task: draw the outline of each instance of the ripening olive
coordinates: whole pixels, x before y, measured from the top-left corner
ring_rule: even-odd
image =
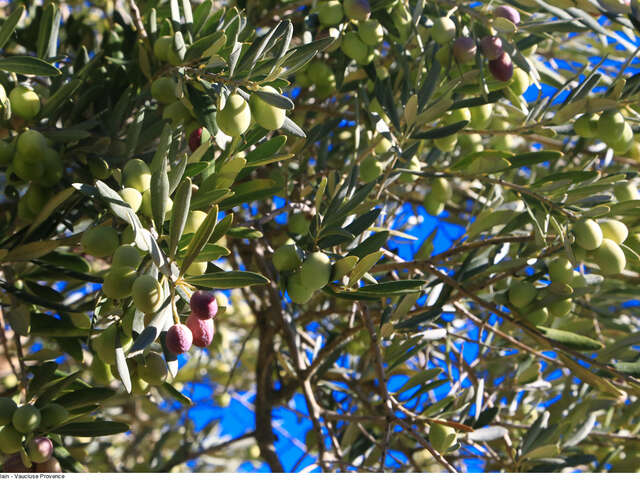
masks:
[[[511,58],[508,53],[504,52],[497,58],[488,62],[489,70],[495,79],[502,82],[507,82],[511,79],[513,75],[514,67]]]
[[[127,245],[120,245],[115,251],[112,258],[112,267],[128,267],[132,269],[137,269],[141,261],[141,257],[138,249],[133,246]]]
[[[165,120],[169,120],[173,128],[177,128],[181,125],[186,124],[192,119],[191,114],[187,108],[182,102],[178,101],[174,101],[174,102],[164,107],[162,118]]]
[[[193,335],[190,329],[186,325],[180,324],[174,324],[168,329],[165,339],[167,349],[177,355],[185,353],[191,348],[193,340]]]
[[[343,6],[344,12],[347,17],[352,20],[360,21],[364,21],[368,19],[371,12],[371,8],[369,4],[368,0],[343,0]]]
[[[360,177],[364,183],[368,183],[378,178],[384,171],[385,163],[381,161],[376,157],[374,155],[370,155],[363,160],[360,165],[359,172]]]
[[[48,461],[52,457],[54,448],[52,442],[49,438],[45,437],[34,437],[29,441],[27,449],[30,458],[32,462],[37,463],[43,463]]]

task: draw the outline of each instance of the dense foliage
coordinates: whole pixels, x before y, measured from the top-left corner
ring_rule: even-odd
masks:
[[[272,472],[285,470],[276,440],[288,432],[272,418],[275,408],[287,408],[312,427],[296,444],[304,451],[294,468],[334,471],[465,471],[473,466],[488,471],[635,471],[639,463],[640,326],[636,301],[640,269],[640,196],[637,185],[640,74],[635,74],[640,12],[622,0],[525,0],[486,4],[436,0],[349,0],[237,2],[158,0],[39,2],[5,1],[0,28],[0,300],[0,449],[4,471],[235,471],[243,461],[263,462]],[[215,421],[197,430],[190,416],[192,385],[206,381],[213,386],[213,402],[225,408],[234,395],[250,391],[256,429],[236,437],[224,436]],[[463,228],[465,234],[443,248],[436,229],[425,233],[422,223],[431,218]]]

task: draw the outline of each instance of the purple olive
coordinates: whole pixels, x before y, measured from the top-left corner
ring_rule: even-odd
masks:
[[[455,40],[453,47],[453,54],[456,59],[461,63],[470,63],[475,59],[477,48],[475,41],[469,37],[460,37]]]
[[[510,6],[499,6],[492,11],[496,17],[501,17],[511,21],[514,25],[518,25],[520,22],[520,15],[518,11],[514,8]]]
[[[186,322],[186,326],[191,330],[193,337],[193,344],[199,347],[204,348],[208,347],[212,342],[215,331],[214,324],[212,319],[203,319],[199,318],[192,312],[189,316]]]
[[[191,348],[193,341],[193,335],[190,329],[186,325],[180,324],[175,324],[168,329],[166,336],[166,345],[168,350],[177,355],[187,352]]]
[[[213,318],[216,316],[218,308],[216,299],[214,293],[210,291],[197,290],[191,297],[190,301],[191,313],[200,319],[208,319]]]
[[[491,36],[484,36],[480,41],[480,48],[482,52],[488,60],[494,60],[498,58],[502,55],[503,51],[502,42],[499,37]]]
[[[504,51],[501,56],[494,60],[489,61],[489,69],[492,75],[498,80],[503,82],[507,82],[512,78],[514,69],[513,64],[509,55]]]

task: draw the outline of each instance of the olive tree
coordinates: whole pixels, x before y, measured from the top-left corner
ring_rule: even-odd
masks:
[[[231,471],[250,460],[273,471],[465,471],[471,468],[504,472],[635,471],[639,463],[640,325],[636,299],[640,277],[640,198],[637,185],[640,74],[635,74],[639,21],[637,5],[613,0],[524,0],[484,4],[443,0],[349,0],[232,2],[160,0],[44,1],[5,2],[0,29],[0,214],[0,449],[4,472]],[[254,428],[237,436],[228,436],[215,421],[197,429],[191,415],[193,386],[205,382],[213,389],[208,404],[224,407],[235,397],[255,414]],[[273,417],[278,409],[287,409],[310,429],[297,439]],[[285,465],[277,444],[284,437],[294,441],[301,455],[293,466]],[[451,224],[465,233],[444,245],[437,234]]]

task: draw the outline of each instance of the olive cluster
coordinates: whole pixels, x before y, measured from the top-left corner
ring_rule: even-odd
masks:
[[[185,324],[178,323],[170,327],[166,336],[166,344],[168,349],[175,354],[180,354],[185,353],[194,345],[203,348],[208,347],[212,342],[215,330],[213,321],[218,311],[218,305],[214,292],[202,291],[197,291],[190,297],[190,302],[191,312]]]
[[[59,154],[49,143],[43,134],[36,130],[26,129],[10,142],[0,140],[0,166],[7,166],[7,176],[18,178],[18,183],[27,182],[28,186],[18,202],[18,217],[31,222],[42,209],[53,193],[52,187],[58,184],[62,178],[64,170],[63,164]]]
[[[274,265],[278,271],[286,273],[287,278],[286,283],[286,289],[289,296],[292,301],[299,304],[307,303],[316,291],[327,285],[332,280],[332,264],[330,258],[324,253],[319,251],[311,253],[303,262],[301,250],[290,240],[275,250],[272,259]]]
[[[586,139],[598,138],[605,142],[616,154],[624,154],[634,147],[634,133],[630,125],[626,120],[622,112],[615,110],[608,110],[599,115],[596,113],[589,113],[579,116],[574,123],[574,129],[575,133]]]
[[[0,401],[0,452],[9,455],[2,467],[4,472],[61,472],[61,468],[57,459],[53,456],[54,450],[53,441],[45,434],[56,427],[62,424],[69,418],[69,412],[62,406],[52,402],[40,408],[30,404],[26,404],[19,406],[10,398],[2,397]]]
[[[276,130],[282,127],[286,118],[286,110],[272,105],[255,93],[249,95],[236,89],[225,98],[221,97],[219,106],[216,116],[216,125],[224,134],[230,137],[237,137],[245,133],[252,124],[252,120],[260,126],[268,130]],[[151,87],[151,94],[153,98],[163,105],[163,118],[171,122],[172,126],[184,125],[190,149],[194,151],[203,143],[210,139],[211,133],[204,127],[198,124],[193,108],[188,102],[179,100],[179,91],[177,83],[172,77],[164,76],[153,80]],[[167,61],[173,65],[180,65],[181,63],[175,51],[172,37],[164,36],[155,41],[154,48],[155,55],[161,60]],[[270,86],[261,86],[259,91],[269,94],[279,94],[278,90]]]
[[[547,269],[549,282],[544,288],[537,288],[534,282],[526,280],[517,280],[512,282],[507,293],[509,304],[534,325],[545,324],[551,318],[563,318],[571,313],[579,290],[587,286],[586,280],[582,274],[574,268],[572,261],[565,255],[559,255],[548,262]],[[640,233],[629,234],[629,229],[623,221],[615,218],[603,218],[596,220],[589,218],[583,218],[572,224],[573,241],[572,250],[577,263],[587,262],[595,264],[602,275],[609,276],[622,274],[628,264],[622,244],[636,252],[640,247]],[[622,182],[614,187],[614,193],[619,201],[635,200],[640,198],[637,188],[628,182]]]

